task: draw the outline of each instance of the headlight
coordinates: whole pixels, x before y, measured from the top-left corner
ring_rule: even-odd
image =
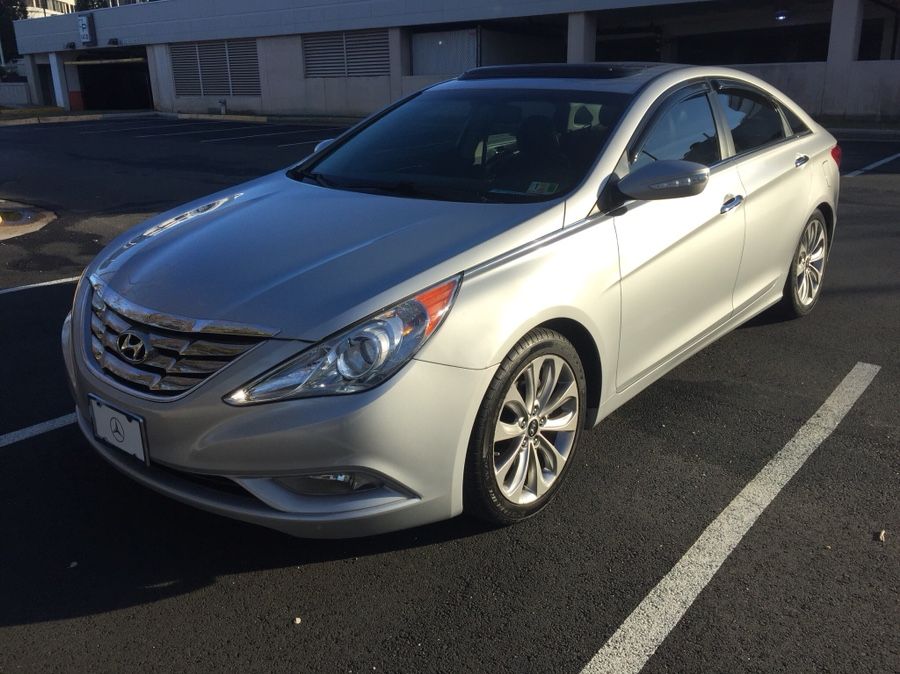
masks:
[[[431,287],[395,305],[308,349],[292,359],[225,397],[227,403],[241,405],[316,396],[352,393],[369,389],[385,381],[409,361],[439,326],[450,309],[460,282],[459,276]]]

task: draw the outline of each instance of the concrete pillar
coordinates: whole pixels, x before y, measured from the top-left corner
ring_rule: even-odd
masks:
[[[845,115],[848,109],[847,90],[848,83],[854,78],[855,65],[858,57],[863,11],[862,0],[834,0],[832,12],[828,52],[822,98],[821,114],[835,116]]]
[[[411,74],[411,66],[409,36],[409,32],[400,28],[389,28],[390,82],[390,99],[394,101],[402,97],[403,89],[402,83],[403,77]]]
[[[845,64],[857,60],[859,48],[863,14],[862,0],[834,0],[832,10],[831,27],[827,60],[829,64]]]
[[[54,52],[49,54],[49,60],[53,85],[55,104],[59,107],[69,110],[68,85],[66,77],[66,71],[64,63],[65,53]]]
[[[41,104],[41,89],[38,71],[35,60],[34,55],[30,54],[24,56],[24,68],[28,83],[30,94],[30,99],[32,104],[37,105]]]
[[[595,14],[586,12],[568,13],[567,52],[567,63],[590,63],[595,61],[597,23]]]
[[[884,17],[884,22],[883,26],[880,59],[884,60],[888,60],[892,58],[894,35],[895,28],[897,21],[896,15],[889,14]]]
[[[84,110],[84,105],[81,89],[79,71],[77,66],[73,65],[65,65],[65,77],[67,85],[67,97],[70,110]]]
[[[154,108],[161,111],[175,111],[174,79],[173,78],[168,45],[161,44],[159,45],[147,45],[146,50],[149,75]],[[266,76],[270,73],[261,66],[265,62],[264,54],[260,54],[261,70],[261,75]],[[266,51],[262,48],[262,42],[260,42],[260,52]]]

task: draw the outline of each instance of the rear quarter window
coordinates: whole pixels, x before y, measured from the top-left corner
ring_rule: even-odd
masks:
[[[784,114],[793,135],[800,135],[810,131],[806,124],[801,120],[797,114],[796,114],[786,106],[782,106],[782,110]]]
[[[733,139],[736,154],[743,154],[785,138],[784,125],[775,103],[765,96],[747,90],[739,89],[732,90],[726,89],[716,94],[723,111]]]

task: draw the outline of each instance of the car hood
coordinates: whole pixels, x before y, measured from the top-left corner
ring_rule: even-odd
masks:
[[[139,225],[112,242],[88,271],[134,304],[159,312],[199,319],[243,323],[274,329],[279,337],[314,341],[434,283],[562,226],[564,203],[508,204],[459,203],[397,197],[329,189],[296,181],[279,172],[174,209]]]

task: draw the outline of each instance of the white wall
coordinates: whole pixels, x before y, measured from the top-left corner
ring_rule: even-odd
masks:
[[[31,96],[28,83],[24,82],[10,82],[8,83],[0,83],[0,106],[5,106],[14,107],[31,105]]]
[[[566,56],[565,46],[557,38],[537,35],[531,35],[483,29],[480,32],[480,65],[484,66],[562,61]]]
[[[187,1],[149,2],[93,11],[98,44],[105,45],[109,38],[117,38],[121,45],[151,44],[286,35],[356,29],[423,25],[600,10],[660,4],[659,0],[490,0],[420,0],[416,2],[405,0],[254,0],[191,0]],[[75,13],[35,20],[23,20],[15,23],[18,48],[22,54],[51,52],[71,41],[79,42]],[[665,4],[675,4],[705,0],[666,0]]]
[[[193,113],[219,112],[219,101],[225,99],[228,112],[239,113],[285,115],[295,114],[363,116],[389,104],[392,99],[391,77],[303,78],[302,40],[299,35],[258,39],[257,44],[260,73],[261,96],[175,96],[168,45],[155,45],[148,48],[148,61],[155,106],[157,110]]]
[[[838,80],[829,79],[825,62],[741,65],[735,67],[757,76],[783,91],[811,114],[818,115],[875,118],[881,117],[894,118],[900,117],[900,60],[854,61],[846,65],[845,75]],[[827,95],[827,88],[834,88],[833,95]]]
[[[756,64],[732,66],[758,77],[768,82],[785,93],[810,114],[820,114],[822,109],[822,101],[826,72],[826,62],[805,62],[799,63]]]

